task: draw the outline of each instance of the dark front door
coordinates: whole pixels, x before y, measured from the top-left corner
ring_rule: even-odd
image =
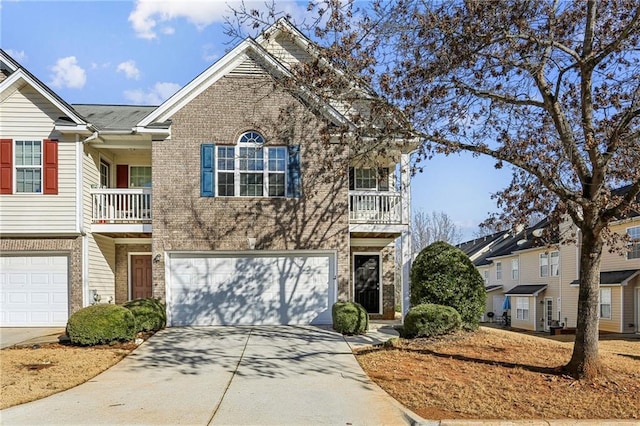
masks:
[[[132,299],[144,298],[148,298],[152,297],[152,276],[151,255],[131,255],[131,295]]]
[[[370,313],[376,314],[380,313],[380,254],[376,254],[358,255],[354,255],[354,273],[355,301],[360,304]]]

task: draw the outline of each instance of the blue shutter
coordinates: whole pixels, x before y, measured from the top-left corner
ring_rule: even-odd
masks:
[[[293,145],[288,147],[288,165],[287,188],[287,197],[300,198],[302,191],[301,174],[300,151],[300,145]]]
[[[215,145],[210,143],[201,145],[201,197],[213,197],[215,193],[215,189],[214,185],[215,179],[215,168],[214,155]]]

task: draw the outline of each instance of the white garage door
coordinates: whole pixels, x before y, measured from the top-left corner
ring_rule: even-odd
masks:
[[[0,261],[0,326],[8,327],[31,326],[65,326],[68,318],[68,256],[1,256]]]
[[[168,263],[169,277],[167,298],[169,321],[172,325],[240,325],[311,324],[331,324],[331,307],[335,299],[334,278],[334,254],[253,254],[249,256],[207,254],[171,254]]]

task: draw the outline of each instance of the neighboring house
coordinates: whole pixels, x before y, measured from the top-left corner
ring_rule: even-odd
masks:
[[[498,244],[483,244],[479,241],[463,243],[460,247],[468,254],[485,280],[485,286],[487,290],[486,312],[494,312],[494,322],[501,317],[505,307],[505,297],[509,298],[511,325],[517,328],[539,331],[548,331],[552,325],[576,328],[579,273],[579,244],[558,245],[558,239],[543,241],[541,230],[549,225],[545,220],[530,228],[516,233],[508,232],[500,237],[503,241]],[[601,331],[621,333],[640,332],[640,215],[633,213],[630,217],[611,223],[611,230],[621,235],[628,234],[632,239],[630,252],[621,254],[613,251],[607,246],[603,249],[600,279],[599,326]],[[561,224],[561,233],[580,235],[576,227],[570,222]]]
[[[14,151],[7,154],[12,182],[16,181],[16,146],[24,153],[22,140],[37,141],[58,140],[59,156],[60,194],[48,195],[32,185],[28,199],[14,189],[0,196],[1,262],[18,265],[15,274],[2,271],[3,315],[6,309],[20,312],[13,319],[3,316],[1,325],[31,325],[35,310],[58,312],[37,325],[63,325],[69,313],[96,300],[119,303],[138,297],[156,297],[166,302],[170,325],[247,324],[331,324],[331,305],[338,300],[354,300],[364,305],[373,318],[394,318],[394,264],[396,245],[401,251],[403,308],[408,309],[408,276],[410,264],[410,239],[409,156],[416,143],[400,140],[372,160],[353,159],[353,143],[331,136],[335,128],[358,130],[349,118],[357,106],[340,102],[324,103],[303,88],[295,91],[280,83],[295,62],[310,60],[314,55],[311,43],[284,19],[268,29],[269,36],[245,40],[158,107],[91,105],[68,105],[2,51],[7,80],[0,82],[4,173],[5,145]],[[38,305],[40,275],[28,277],[31,265],[46,262],[60,263],[59,290]],[[37,114],[47,117],[38,134],[33,128],[13,129],[28,122],[8,119],[19,106],[4,99],[18,98]],[[52,213],[72,219],[59,237],[47,219]],[[19,72],[32,80],[10,87],[5,83]],[[34,226],[23,224],[30,211],[34,217]],[[56,310],[53,299],[66,309]],[[49,95],[31,96],[33,90]]]

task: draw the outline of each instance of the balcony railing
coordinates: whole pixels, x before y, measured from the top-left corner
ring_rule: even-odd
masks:
[[[373,224],[402,224],[402,198],[400,193],[394,192],[360,191],[349,191],[349,201],[350,223]]]
[[[134,224],[151,223],[152,216],[151,203],[151,188],[115,189],[92,189],[92,222],[96,224]]]

